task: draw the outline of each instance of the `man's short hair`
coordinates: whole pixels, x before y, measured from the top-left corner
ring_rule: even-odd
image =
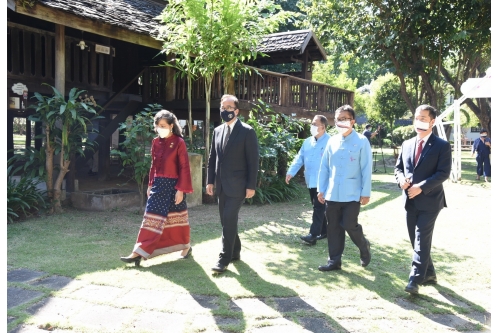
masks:
[[[315,115],[313,119],[316,118],[318,118],[319,119],[321,123],[325,128],[326,130],[328,123],[328,121],[326,117],[322,115]]]
[[[353,108],[349,105],[344,105],[340,107],[335,111],[335,115],[339,114],[340,113],[345,111],[349,112],[351,117],[355,120],[355,112]]]
[[[237,109],[239,109],[239,102],[237,97],[233,95],[227,94],[226,94],[221,97],[221,106],[223,102],[223,101],[227,99],[232,100],[234,102],[236,110]]]
[[[367,129],[367,130],[372,127],[370,124],[366,124],[368,125],[365,125],[365,129]]]
[[[487,130],[483,128],[483,129],[480,130],[480,134],[489,132]]]
[[[431,119],[435,119],[437,116],[437,112],[435,108],[429,105],[423,104],[425,105],[419,105],[421,106],[417,107],[416,112],[418,111],[427,110]]]

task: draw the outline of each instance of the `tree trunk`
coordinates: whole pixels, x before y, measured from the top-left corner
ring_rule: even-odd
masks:
[[[224,93],[227,94],[235,95],[235,84],[234,79],[229,71],[228,72],[224,71]]]
[[[213,79],[213,75],[209,75],[211,76],[205,77],[205,83],[206,105],[205,128],[205,167],[207,168],[209,154],[210,146],[210,110],[211,88],[211,84]]]
[[[193,124],[192,113],[192,79],[188,72],[187,79],[187,83],[188,87],[187,91],[188,99],[188,126],[189,140],[191,145],[193,144],[192,135],[192,128]]]
[[[60,213],[64,210],[62,210],[61,200],[62,184],[65,176],[69,170],[69,166],[71,162],[70,160],[64,160],[64,153],[63,149],[60,153],[60,171],[54,185],[54,195],[52,199],[52,206],[55,213]]]

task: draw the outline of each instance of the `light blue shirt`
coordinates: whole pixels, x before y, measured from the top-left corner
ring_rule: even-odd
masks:
[[[323,193],[324,198],[329,201],[343,202],[360,201],[360,197],[370,197],[371,191],[372,159],[372,154],[370,144],[366,137],[353,130],[346,138],[339,134],[331,137],[325,149],[321,162],[318,179],[318,192]]]
[[[303,165],[304,167],[304,173],[306,184],[308,188],[316,188],[317,186],[318,173],[320,166],[322,156],[327,143],[330,138],[329,134],[325,133],[317,140],[312,136],[306,139],[303,143],[299,152],[295,157],[286,173],[294,177]]]

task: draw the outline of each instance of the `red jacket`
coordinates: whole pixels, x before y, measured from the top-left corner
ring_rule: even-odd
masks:
[[[174,134],[167,138],[161,138],[157,137],[152,140],[151,152],[152,160],[152,164],[150,169],[148,186],[152,186],[154,177],[159,177],[176,178],[179,180],[174,188],[185,193],[192,193],[193,191],[191,180],[189,160],[186,145],[183,139]]]

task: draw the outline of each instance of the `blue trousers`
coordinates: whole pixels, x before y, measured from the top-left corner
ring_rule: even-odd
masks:
[[[326,204],[320,203],[317,197],[318,191],[317,193],[317,188],[309,188],[310,197],[311,199],[311,203],[313,206],[313,211],[312,222],[309,233],[314,236],[325,235],[327,234],[327,221],[325,211],[326,213]]]
[[[491,177],[491,166],[490,161],[489,154],[483,154],[485,155],[477,154],[476,158],[477,164],[477,173],[478,177],[483,175],[487,177]]]

